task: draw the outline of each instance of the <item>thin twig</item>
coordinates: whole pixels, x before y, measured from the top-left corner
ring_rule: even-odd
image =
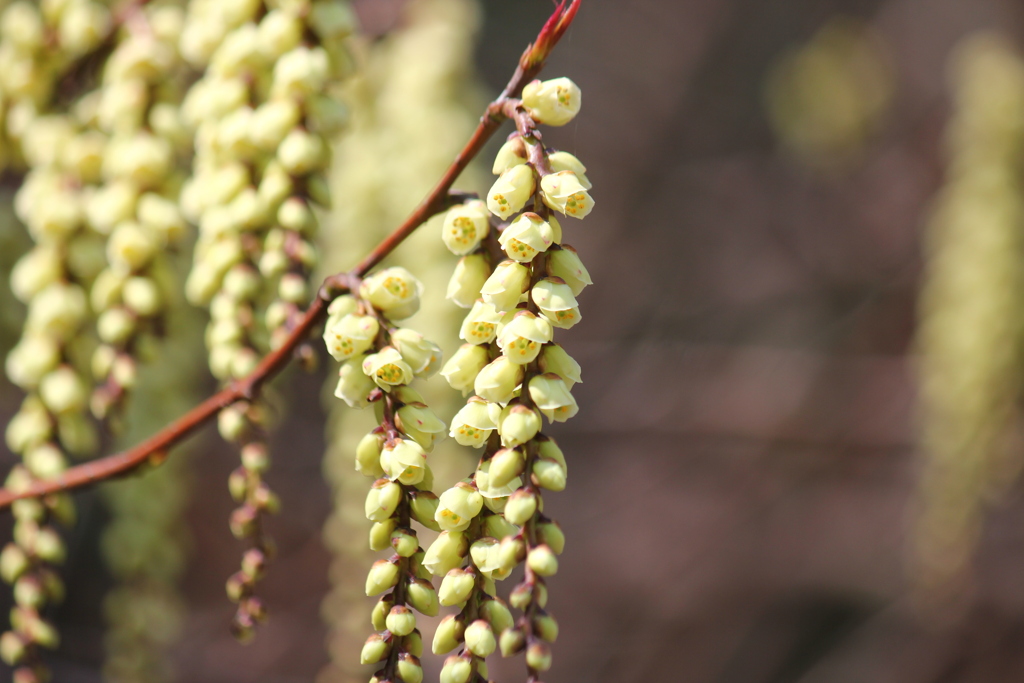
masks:
[[[510,99],[518,98],[524,86],[539,74],[550,51],[568,28],[579,7],[581,0],[562,1],[543,27],[534,43],[527,47],[512,78],[500,96],[488,106],[475,131],[434,188],[405,221],[380,243],[350,272],[327,277],[316,298],[281,347],[266,356],[251,374],[216,393],[145,441],[128,450],[70,468],[58,477],[33,482],[30,486],[18,492],[0,488],[0,510],[7,509],[15,500],[38,497],[77,489],[130,473],[148,462],[158,463],[168,456],[169,450],[214,418],[223,409],[241,400],[253,400],[262,386],[291,362],[295,351],[324,319],[331,300],[349,291],[351,283],[356,281],[377,265],[428,219],[459,200],[458,193],[450,192],[456,180],[506,118],[505,105]]]

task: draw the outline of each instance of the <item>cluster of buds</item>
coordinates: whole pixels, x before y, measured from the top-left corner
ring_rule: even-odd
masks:
[[[543,514],[542,490],[562,491],[566,484],[567,468],[564,456],[554,440],[541,432],[543,419],[564,423],[579,410],[570,390],[580,379],[580,367],[553,339],[555,329],[569,329],[582,319],[576,296],[592,281],[573,247],[563,243],[562,227],[554,213],[582,220],[594,206],[584,166],[571,154],[544,148],[535,124],[565,125],[579,111],[580,91],[572,81],[563,78],[526,85],[522,100],[506,105],[518,128],[498,153],[493,170],[499,177],[483,202],[468,202],[447,212],[441,236],[451,251],[461,257],[449,286],[448,298],[469,311],[459,334],[465,342],[441,371],[453,388],[472,395],[452,420],[450,433],[461,445],[485,448],[475,474],[441,495],[435,519],[444,531],[428,551],[425,564],[442,579],[441,604],[461,605],[460,613],[446,617],[433,640],[435,653],[447,653],[462,644],[463,651],[446,659],[441,680],[452,683],[473,683],[487,679],[485,658],[499,647],[505,657],[524,651],[532,680],[552,665],[549,644],[557,635],[557,623],[546,611],[546,578],[555,573],[565,539],[557,524]],[[525,579],[512,591],[510,603],[523,614],[515,620],[505,604],[495,596],[493,581],[503,579],[525,561]],[[492,269],[493,258],[504,256]]]
[[[430,617],[438,614],[439,604],[412,521],[437,531],[435,520],[438,498],[432,493],[433,475],[426,456],[445,435],[446,425],[426,406],[421,395],[408,386],[415,378],[427,378],[439,370],[441,350],[415,330],[393,325],[418,312],[422,286],[405,268],[393,267],[375,273],[361,282],[357,296],[341,296],[331,303],[323,337],[329,353],[342,363],[335,395],[354,407],[374,406],[379,426],[362,439],[356,449],[355,470],[375,479],[365,501],[365,516],[371,521],[370,548],[375,551],[394,549],[391,557],[374,562],[365,585],[367,596],[383,595],[372,612],[372,624],[377,632],[369,637],[362,649],[361,660],[364,664],[384,663],[373,680],[420,683],[423,675],[419,662],[423,646],[413,610]]]
[[[46,112],[55,95],[56,85],[72,66],[73,62],[100,46],[109,36],[114,23],[105,3],[94,0],[83,0],[30,2],[26,0],[17,0],[6,5],[0,18],[0,133],[0,168],[8,164],[31,163],[28,158],[18,158],[19,149],[23,157],[32,155],[31,146],[22,138],[29,125]]]
[[[248,0],[198,0],[190,3],[178,46],[184,59],[206,73],[188,90],[181,112],[196,141],[193,173],[182,188],[181,203],[187,218],[199,226],[194,265],[186,284],[186,295],[193,303],[210,306],[211,320],[206,337],[212,374],[225,381],[250,375],[267,349],[277,347],[286,339],[310,297],[308,277],[317,260],[313,242],[319,224],[313,208],[330,206],[330,194],[324,172],[330,161],[328,139],[344,125],[347,111],[326,91],[350,70],[344,40],[354,29],[353,14],[343,0],[298,0],[291,2]],[[251,592],[270,554],[262,516],[277,506],[262,477],[270,461],[259,423],[251,419],[266,412],[260,405],[231,408],[222,414],[222,432],[242,446],[242,467],[231,476],[231,491],[242,504],[232,517],[232,532],[253,542],[243,559],[242,570],[228,581],[228,593],[240,604],[234,623],[237,635],[246,639],[265,611]],[[223,427],[238,420],[237,429]]]
[[[106,267],[98,274],[90,289],[90,300],[97,317],[97,331],[101,344],[93,353],[92,371],[99,385],[92,395],[92,411],[97,417],[109,419],[136,383],[138,357],[147,332],[161,332],[164,312],[173,291],[174,267],[170,257],[189,232],[177,203],[178,186],[177,161],[188,153],[188,137],[185,133],[176,103],[182,90],[168,75],[179,72],[182,65],[177,48],[183,14],[179,7],[141,7],[126,24],[105,68],[100,89],[84,97],[78,108],[89,115],[89,121],[105,144],[102,157],[102,184],[89,193],[84,208],[89,225],[106,240]]]

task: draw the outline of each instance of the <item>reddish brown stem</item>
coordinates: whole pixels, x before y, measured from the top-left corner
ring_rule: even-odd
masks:
[[[571,23],[582,0],[572,0],[567,7],[563,0],[542,29],[536,41],[526,49],[512,78],[500,96],[488,106],[475,131],[435,187],[404,222],[370,252],[350,273],[331,276],[325,280],[317,298],[305,313],[282,346],[266,356],[252,373],[215,394],[145,441],[126,451],[70,468],[58,477],[34,482],[30,487],[16,493],[7,489],[0,489],[0,510],[7,508],[16,500],[37,497],[80,488],[129,473],[149,461],[161,462],[171,448],[216,417],[219,411],[240,400],[253,400],[261,386],[288,365],[296,349],[324,319],[330,300],[350,290],[350,285],[378,264],[433,215],[447,208],[454,201],[450,191],[456,180],[506,118],[505,105],[508,100],[519,96],[524,86],[538,75],[548,54]]]

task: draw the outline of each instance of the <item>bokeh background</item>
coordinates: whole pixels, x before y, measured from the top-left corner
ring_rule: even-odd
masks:
[[[964,38],[984,29],[1024,45],[1024,5],[1008,0],[585,0],[575,25],[551,60],[546,75],[570,75],[584,89],[584,109],[577,121],[546,136],[547,143],[576,153],[588,167],[598,208],[585,222],[566,227],[596,282],[581,298],[585,318],[563,341],[584,368],[579,417],[552,430],[570,459],[570,487],[548,501],[569,538],[549,602],[562,627],[548,683],[670,681],[693,683],[996,683],[1024,680],[1024,499],[1014,485],[989,507],[973,553],[969,598],[954,613],[922,609],[907,560],[922,461],[914,354],[926,228],[935,197],[947,178],[945,135],[953,108],[949,61]],[[273,482],[285,509],[271,527],[282,552],[263,585],[273,618],[250,647],[237,646],[226,627],[234,608],[224,599],[223,580],[237,568],[239,549],[225,523],[232,507],[225,483],[236,457],[209,429],[187,451],[191,484],[187,513],[190,563],[181,587],[187,608],[182,635],[170,654],[180,681],[286,683],[313,680],[328,662],[321,610],[331,559],[320,535],[332,501],[320,467],[324,447],[323,375],[287,374],[280,382],[290,414],[278,432]],[[67,600],[55,613],[65,641],[56,658],[57,683],[100,681],[103,647],[102,599],[111,582],[96,543],[109,514],[98,492],[80,493],[80,522],[70,539]],[[485,0],[477,52],[483,98],[501,89],[518,55],[552,7],[544,0]],[[383,35],[401,25],[401,0],[364,0],[359,6],[369,31]],[[16,409],[20,396],[0,378],[0,422]],[[521,681],[521,659],[492,669],[498,681]],[[427,659],[427,680],[436,680],[437,660]]]

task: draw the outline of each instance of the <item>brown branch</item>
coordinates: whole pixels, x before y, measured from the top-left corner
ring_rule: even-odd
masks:
[[[220,411],[236,402],[255,398],[262,385],[284,369],[291,360],[295,351],[324,319],[330,301],[350,290],[350,286],[384,259],[430,217],[459,201],[459,195],[451,191],[456,180],[506,118],[506,101],[519,97],[524,86],[534,79],[543,68],[546,57],[570,24],[582,0],[572,0],[568,7],[563,0],[541,30],[536,41],[526,49],[512,78],[499,97],[489,105],[471,137],[433,189],[404,222],[371,251],[365,258],[348,273],[337,274],[326,279],[317,296],[282,346],[266,356],[251,374],[216,393],[145,441],[128,450],[70,468],[58,477],[34,482],[31,486],[18,492],[0,488],[0,510],[7,508],[16,500],[43,496],[77,489],[130,473],[148,462],[160,463],[167,456],[169,449],[215,418]]]

